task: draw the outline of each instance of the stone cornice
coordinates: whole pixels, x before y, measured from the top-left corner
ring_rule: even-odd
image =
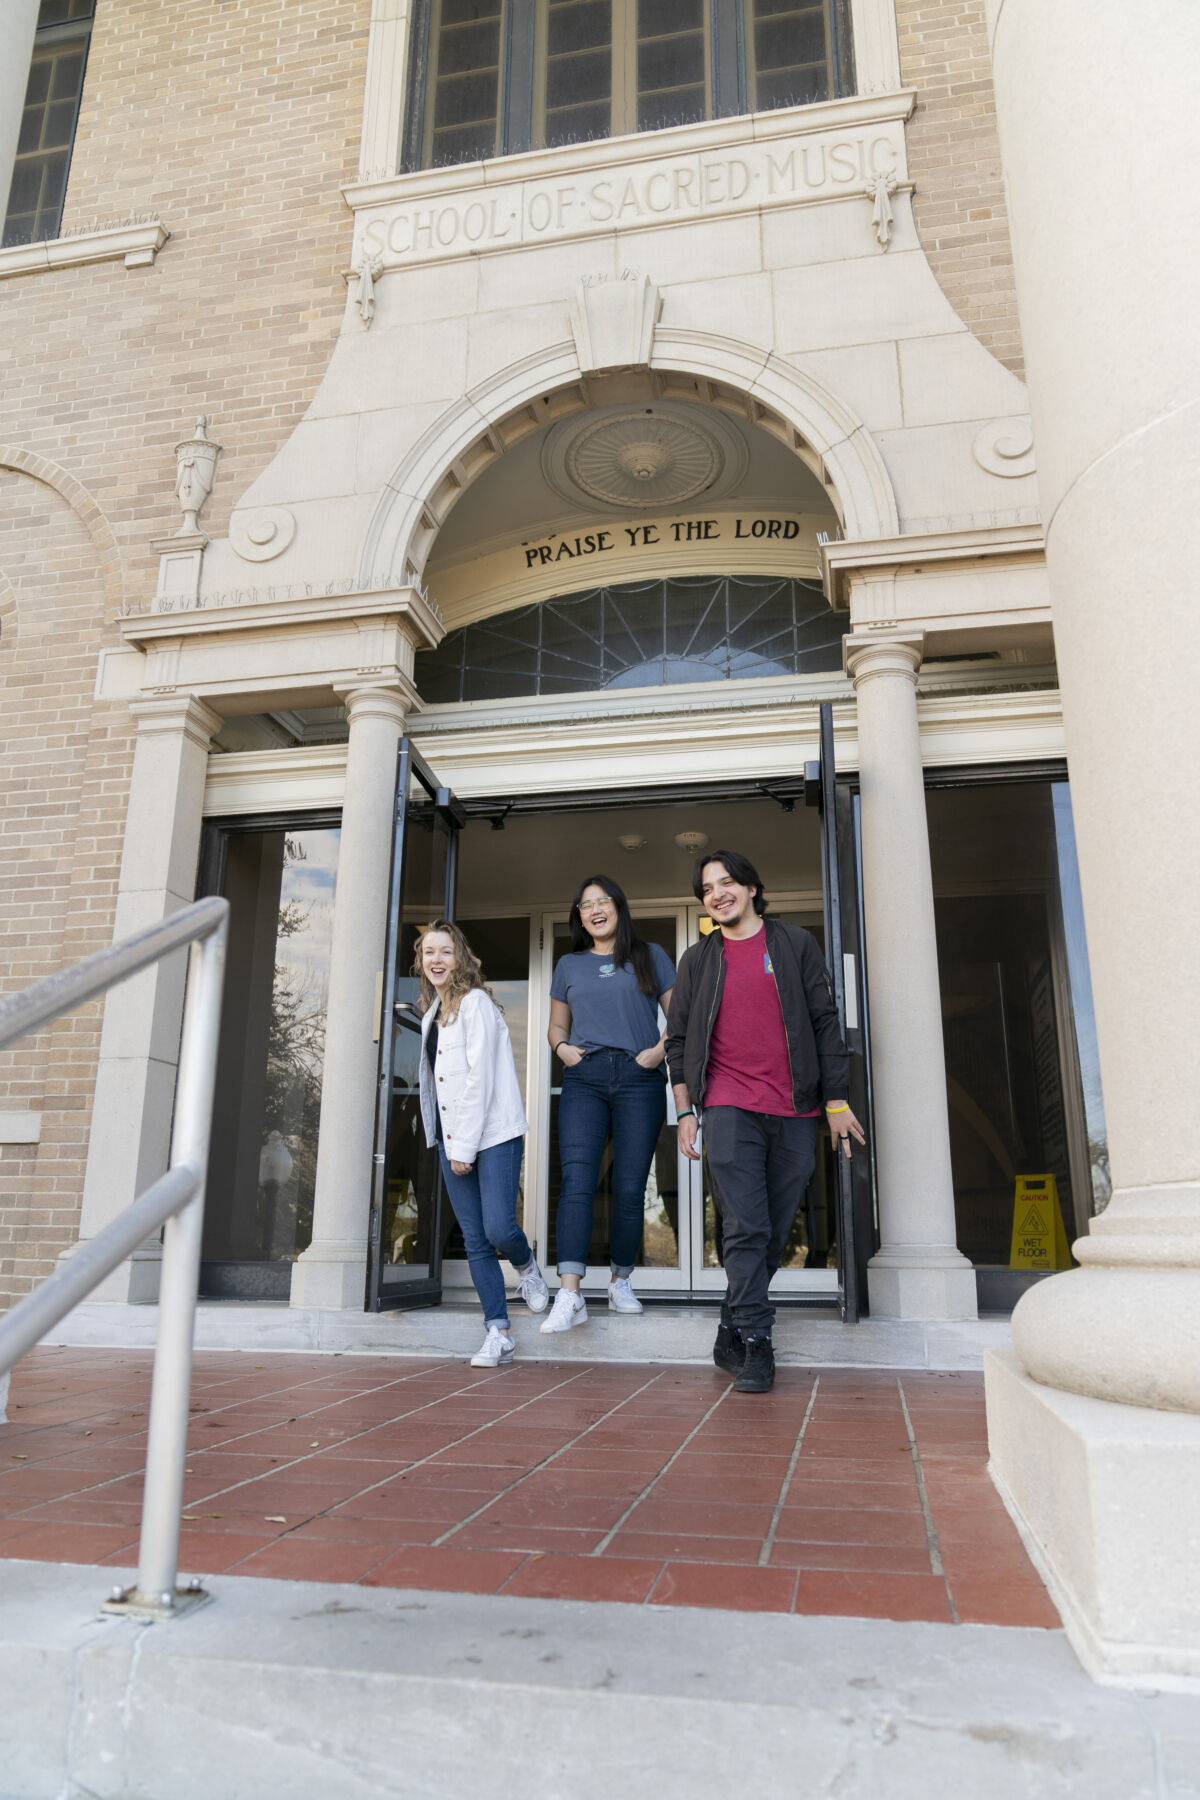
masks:
[[[768,143],[783,139],[908,120],[916,103],[916,89],[902,89],[892,93],[855,96],[793,108],[713,120],[548,149],[536,150],[480,162],[460,164],[348,184],[341,192],[352,209],[358,211],[403,201],[449,197],[459,192],[617,169],[622,165],[719,152],[752,142]]]
[[[124,641],[143,649],[181,640],[220,637],[249,632],[278,634],[282,630],[307,634],[315,628],[365,619],[403,621],[417,649],[436,647],[443,634],[443,626],[434,608],[416,588],[407,587],[393,590],[376,590],[284,600],[270,600],[230,606],[208,607],[194,604],[179,610],[149,612],[126,617],[119,622]]]
[[[920,569],[933,564],[947,566],[1005,559],[1040,563],[1044,561],[1044,534],[1040,526],[1010,525],[935,532],[922,532],[872,540],[838,540],[820,544],[819,551],[824,587],[831,605],[844,611],[848,606],[847,588],[850,575]]]
[[[904,129],[916,96],[907,90],[688,125],[353,184],[343,191],[356,216],[351,272],[372,284],[391,271],[555,242],[610,239],[621,232],[762,213],[802,205],[852,204],[862,209],[863,230],[885,252],[891,227],[880,234],[877,215],[881,180],[888,195],[910,192]]]
[[[720,752],[731,775],[799,774],[816,749],[816,706],[795,703],[791,705],[729,706],[707,718],[700,734],[686,713],[661,716],[648,726],[644,718],[506,721],[502,729],[479,720],[431,738],[426,716],[413,726],[415,741],[443,777],[465,795],[533,793],[545,789],[547,767],[554,767],[556,788],[595,788],[598,765],[634,790],[648,779],[687,780],[711,776],[714,747]],[[932,768],[1040,760],[1064,755],[1060,696],[1055,688],[970,694],[925,693],[925,670],[916,701],[924,764]],[[344,782],[346,744],[210,755],[204,811],[209,816],[289,809],[320,809],[340,806]],[[846,678],[827,677],[828,693],[805,698],[835,698],[838,767],[852,771],[858,764],[855,709]]]
[[[0,279],[55,269],[74,267],[95,263],[122,260],[128,268],[151,266],[171,234],[159,220],[141,223],[107,226],[58,238],[0,250]]]

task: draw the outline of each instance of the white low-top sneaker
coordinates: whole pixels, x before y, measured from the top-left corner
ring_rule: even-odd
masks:
[[[519,1273],[518,1292],[530,1310],[535,1313],[543,1312],[549,1303],[549,1290],[535,1258],[524,1271]]]
[[[471,1359],[471,1366],[478,1368],[493,1368],[511,1363],[513,1358],[515,1347],[514,1339],[497,1326],[489,1326],[482,1347]]]
[[[560,1287],[549,1315],[540,1328],[542,1333],[564,1332],[587,1321],[588,1316],[586,1304],[581,1295],[565,1287]]]
[[[608,1304],[610,1310],[628,1314],[641,1314],[644,1309],[642,1304],[637,1298],[633,1291],[630,1279],[617,1277],[611,1281],[608,1290]]]

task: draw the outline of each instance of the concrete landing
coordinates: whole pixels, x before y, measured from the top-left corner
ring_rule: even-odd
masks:
[[[198,1349],[413,1356],[468,1356],[478,1348],[483,1336],[478,1305],[460,1300],[434,1308],[376,1314],[295,1308],[263,1302],[213,1301],[198,1306],[195,1343]],[[776,1356],[781,1365],[947,1371],[982,1370],[984,1349],[1009,1349],[1011,1341],[1007,1316],[953,1323],[870,1319],[846,1326],[836,1316],[781,1309],[775,1327]],[[537,1317],[514,1305],[512,1315],[518,1359],[539,1361],[709,1363],[717,1316],[714,1307],[649,1305],[641,1316],[613,1315],[604,1304],[592,1304],[587,1325],[562,1334],[541,1335]],[[84,1303],[43,1341],[73,1347],[152,1348],[156,1336],[156,1306]]]
[[[213,1577],[214,1604],[175,1624],[144,1626],[97,1617],[98,1591],[132,1572],[14,1562],[0,1567],[0,1794],[17,1800],[387,1800],[517,1793],[543,1800],[609,1800],[615,1790],[711,1800],[736,1792],[850,1800],[902,1800],[969,1793],[974,1800],[1196,1800],[1200,1793],[1200,1703],[1173,1695],[1136,1695],[1093,1685],[1059,1632],[691,1611]]]

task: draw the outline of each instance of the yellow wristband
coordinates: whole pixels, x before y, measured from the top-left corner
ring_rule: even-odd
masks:
[[[825,1109],[827,1113],[844,1112],[849,1112],[849,1108],[848,1103],[843,1102],[841,1103],[827,1103]]]

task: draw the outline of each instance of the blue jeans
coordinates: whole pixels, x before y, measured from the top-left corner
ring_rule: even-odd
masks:
[[[504,1257],[521,1270],[534,1258],[530,1245],[515,1216],[524,1143],[524,1137],[516,1137],[479,1151],[469,1175],[454,1174],[442,1143],[437,1146],[450,1202],[464,1237],[469,1268],[488,1326],[495,1325],[508,1329],[509,1321],[505,1286],[499,1258]]]
[[[610,1262],[617,1277],[629,1277],[640,1252],[643,1234],[645,1189],[654,1151],[666,1117],[665,1068],[643,1069],[627,1051],[608,1049],[589,1052],[582,1062],[563,1070],[558,1129],[562,1181],[557,1213],[557,1265],[559,1274],[585,1275],[593,1221],[593,1202],[605,1149],[611,1135],[613,1209],[610,1236]]]

